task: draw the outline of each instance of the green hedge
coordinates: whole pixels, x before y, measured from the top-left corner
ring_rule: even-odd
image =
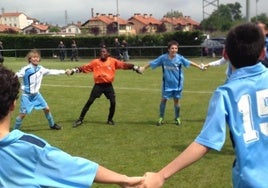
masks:
[[[99,48],[101,41],[104,41],[107,47],[108,47],[113,51],[113,44],[115,36],[99,36],[95,37],[91,36],[86,36],[64,37],[59,36],[39,35],[23,35],[19,34],[17,35],[13,34],[9,35],[1,34],[0,39],[3,43],[5,51],[3,55],[8,56],[24,57],[29,50],[34,48],[42,50],[42,57],[49,57],[53,54],[57,53],[57,48],[59,41],[63,41],[67,49],[67,56],[70,52],[71,44],[72,40],[75,40],[78,46],[81,50],[79,50],[79,57],[88,56],[96,56],[96,50]],[[120,42],[124,39],[127,40],[130,47],[137,47],[141,46],[146,47],[150,47],[143,50],[143,53],[147,53],[153,55],[159,55],[162,51],[158,48],[154,49],[153,47],[158,46],[167,46],[168,41],[173,40],[178,41],[181,46],[185,46],[200,45],[202,38],[202,33],[199,31],[192,32],[180,32],[157,34],[150,34],[126,36],[118,36]],[[200,55],[200,48],[183,48],[179,50],[181,54],[194,56]],[[131,56],[139,56],[139,50],[131,49]],[[90,49],[92,50],[82,50],[84,49]]]

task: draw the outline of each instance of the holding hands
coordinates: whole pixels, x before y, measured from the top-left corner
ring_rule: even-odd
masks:
[[[202,62],[199,66],[200,69],[204,71],[207,70],[208,66],[208,65],[203,64]]]
[[[146,172],[143,177],[127,177],[126,181],[125,182],[120,184],[120,187],[125,188],[161,188],[164,184],[165,181],[163,176],[158,172],[159,173],[151,172]]]
[[[80,71],[80,69],[78,68],[74,68],[72,69],[67,69],[65,70],[65,74],[69,76],[74,74],[75,73],[79,73]]]
[[[68,76],[73,75],[73,71],[70,69],[66,69],[65,72],[66,75]]]
[[[142,188],[161,188],[164,184],[165,180],[163,176],[158,172],[159,173],[151,172],[146,172],[143,177],[144,177],[144,179],[143,184],[139,187]]]
[[[142,74],[143,74],[145,69],[145,68],[140,66],[134,65],[133,70],[137,72],[135,73]]]

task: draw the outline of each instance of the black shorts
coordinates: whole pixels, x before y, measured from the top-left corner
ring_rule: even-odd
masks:
[[[100,84],[95,84],[93,88],[91,93],[90,98],[98,98],[103,94],[105,95],[107,99],[111,99],[115,98],[115,94],[113,86],[111,83],[104,83]]]

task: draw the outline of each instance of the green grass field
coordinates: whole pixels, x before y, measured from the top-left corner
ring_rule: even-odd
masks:
[[[163,126],[154,126],[158,117],[162,73],[160,68],[153,70],[148,69],[142,76],[134,72],[118,70],[114,84],[117,100],[116,112],[114,119],[116,126],[110,126],[105,124],[107,117],[109,105],[109,101],[103,96],[92,105],[85,118],[84,124],[76,128],[72,128],[72,124],[78,117],[82,108],[89,96],[93,83],[92,74],[76,74],[69,77],[64,75],[44,77],[41,88],[41,92],[47,101],[56,122],[63,126],[63,130],[59,131],[50,130],[42,111],[34,111],[23,120],[22,131],[35,134],[47,140],[50,144],[60,148],[73,155],[80,156],[93,160],[110,169],[133,176],[142,175],[147,171],[157,171],[172,160],[190,144],[201,130],[206,114],[209,100],[215,88],[225,82],[225,66],[210,68],[206,71],[201,71],[193,67],[184,70],[185,78],[183,97],[181,101],[181,116],[182,126],[174,126],[173,100],[168,100],[165,119],[168,123]],[[226,144],[221,152],[212,151],[197,163],[175,175],[166,182],[164,188],[205,188],[209,187],[224,188],[231,187],[231,169],[234,158],[233,152],[229,137],[227,137]],[[85,63],[89,60],[82,60],[76,62],[42,59],[41,64],[48,68],[63,69],[75,67]],[[5,58],[4,65],[16,71],[26,64],[25,59],[15,58]],[[214,60],[205,58],[190,59],[198,63],[204,63]],[[133,60],[128,61],[142,66],[150,60]],[[93,188],[102,187],[118,187],[109,185],[94,184]],[[13,117],[12,124],[18,112],[19,103]]]

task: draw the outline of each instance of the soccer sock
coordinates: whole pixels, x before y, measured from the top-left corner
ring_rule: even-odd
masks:
[[[159,113],[160,118],[164,118],[165,109],[166,107],[166,103],[165,102],[161,102],[160,105],[160,115]]]
[[[22,120],[19,115],[18,117],[17,115],[14,127],[14,129],[20,129],[22,122]]]
[[[174,107],[175,119],[179,118],[180,116],[180,106],[178,105],[174,105]]]
[[[51,113],[49,112],[50,113],[45,113],[45,116],[48,121],[50,127],[52,127],[54,124],[54,120]]]

